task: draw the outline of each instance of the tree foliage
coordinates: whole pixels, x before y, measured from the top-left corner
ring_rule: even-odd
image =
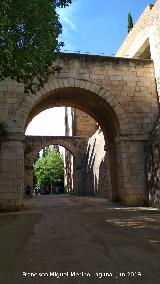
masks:
[[[63,8],[67,6],[71,3],[71,0],[1,0],[0,17],[0,81],[8,77],[9,78],[25,84],[25,92],[35,92],[44,86],[44,83],[47,82],[49,76],[60,69],[52,65],[56,58],[55,52],[58,52],[63,43],[58,43],[58,36],[62,31],[62,27],[60,23],[56,8]]]
[[[128,33],[132,30],[133,26],[133,22],[132,17],[130,11],[128,14]]]
[[[34,166],[34,173],[37,183],[36,181],[36,186],[39,187],[43,187],[47,186],[51,187],[63,181],[64,177],[64,164],[63,157],[58,150],[50,148],[44,157],[43,157],[36,161],[35,165]]]

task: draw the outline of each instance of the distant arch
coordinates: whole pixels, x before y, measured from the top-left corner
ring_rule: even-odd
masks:
[[[26,144],[30,146],[30,150],[27,154],[27,159],[33,162],[38,152],[39,152],[47,146],[54,145],[58,145],[63,147],[71,153],[77,161],[78,156],[79,157],[85,151],[87,143],[87,139],[85,138],[74,137],[58,136],[32,136],[26,135],[25,138]]]

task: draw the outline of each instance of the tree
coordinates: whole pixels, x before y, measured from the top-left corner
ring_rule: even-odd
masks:
[[[60,23],[56,8],[63,8],[69,5],[72,0],[5,0],[1,0],[0,19],[0,80],[4,80],[5,78],[9,78],[25,84],[25,92],[35,92],[43,87],[48,80],[49,76],[59,70],[59,68],[52,65],[56,58],[56,54],[60,49],[62,43],[58,42],[58,36],[62,31],[62,27]]]
[[[132,17],[130,11],[128,14],[128,33],[132,30],[133,26],[133,22]]]
[[[52,149],[49,149],[45,156],[36,161],[35,165],[34,166],[34,173],[37,183],[36,181],[36,186],[41,188],[42,187],[50,186],[48,187],[52,188],[52,186],[53,186],[63,182],[64,176],[64,164],[63,157],[59,151],[51,148]]]

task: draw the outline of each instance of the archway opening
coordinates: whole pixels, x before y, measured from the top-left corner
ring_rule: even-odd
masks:
[[[103,161],[101,165],[101,172],[104,172],[103,176],[108,175],[109,196],[111,201],[117,201],[119,196],[117,184],[118,174],[118,162],[118,151],[116,143],[116,138],[118,137],[120,129],[119,121],[115,112],[113,108],[106,100],[94,93],[88,90],[74,87],[70,87],[66,88],[59,88],[53,91],[45,93],[39,97],[33,105],[29,112],[24,124],[24,128],[26,129],[28,125],[36,115],[45,110],[49,108],[58,107],[69,107],[73,110],[74,109],[84,112],[95,120],[97,124],[99,129],[95,129],[100,133],[102,131],[104,140],[103,151],[105,150],[105,156]],[[81,175],[85,181],[83,184],[83,189],[81,193],[90,192],[86,188],[90,182],[86,180],[87,171],[82,170],[82,166],[86,169],[86,162],[89,171],[90,171],[91,161],[87,158],[93,156],[93,148],[91,149],[92,142],[88,136],[90,141],[87,141],[88,144],[86,148],[85,157],[87,160],[83,159],[83,166],[81,160],[81,165],[77,166],[81,169]],[[97,182],[97,176],[96,179],[94,174],[96,189],[101,188],[103,182]],[[104,161],[106,157],[109,165],[108,173],[105,172],[107,167]],[[100,169],[99,171],[99,176],[101,176]],[[96,142],[97,138],[96,136],[94,142]],[[94,157],[92,160],[92,165],[94,164],[93,161]],[[92,151],[91,156],[90,152]],[[66,135],[70,135],[69,133]]]
[[[119,122],[115,113],[113,109],[106,100],[94,93],[85,89],[78,88],[74,87],[70,87],[66,88],[59,88],[53,91],[44,94],[39,97],[36,102],[30,110],[24,122],[24,132],[28,125],[35,116],[41,112],[49,108],[56,107],[69,107],[76,108],[86,113],[95,119],[96,122],[100,125],[103,132],[106,137],[112,142],[117,135],[120,127]]]
[[[33,139],[29,139],[31,136],[27,136],[27,142],[30,146],[30,150],[25,156],[25,189],[29,187],[31,188],[30,195],[31,197],[39,195],[49,195],[67,193],[72,194],[76,189],[76,177],[75,172],[76,160],[72,153],[68,149],[58,145],[59,144],[50,145],[50,141],[43,141],[39,135],[39,142],[37,145],[37,136],[32,136]],[[26,190],[24,196],[26,198]]]

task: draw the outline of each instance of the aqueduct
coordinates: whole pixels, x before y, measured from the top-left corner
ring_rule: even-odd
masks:
[[[61,54],[57,62],[62,68],[62,72],[54,77],[51,77],[48,83],[43,90],[34,94],[23,94],[23,86],[15,82],[9,81],[4,82],[1,87],[1,97],[3,108],[1,114],[3,118],[9,126],[10,136],[10,140],[2,143],[1,150],[1,183],[0,187],[1,191],[1,208],[22,206],[22,194],[24,186],[24,134],[27,126],[34,116],[43,110],[55,106],[67,106],[76,107],[90,114],[99,124],[103,131],[106,143],[106,150],[109,151],[110,163],[110,184],[111,200],[117,200],[117,195],[124,204],[137,205],[144,204],[146,199],[144,172],[144,146],[148,133],[156,119],[158,113],[157,96],[154,75],[153,61],[149,60],[144,60],[117,58],[68,54]]]
[[[149,5],[140,18],[117,53],[117,57],[112,57],[72,54],[59,54],[55,64],[63,67],[60,73],[50,77],[48,82],[43,89],[35,94],[24,94],[24,86],[14,81],[6,80],[0,84],[0,121],[5,121],[9,128],[9,140],[1,142],[0,167],[0,209],[19,209],[22,205],[22,195],[24,188],[24,152],[25,130],[32,119],[43,110],[57,106],[65,106],[77,108],[87,113],[97,121],[103,131],[105,143],[104,147],[108,157],[109,177],[109,197],[111,201],[120,200],[123,204],[132,205],[144,205],[148,197],[148,193],[146,188],[145,169],[145,158],[144,147],[149,133],[157,119],[159,111],[158,97],[160,91],[159,87],[160,77],[159,65],[160,59],[160,1],[158,0],[154,6]],[[86,154],[91,145],[89,139]],[[81,184],[85,193],[86,184]],[[97,147],[97,157],[99,154]]]
[[[33,165],[37,154],[43,149],[47,146],[54,145],[62,146],[63,147],[73,155],[74,159],[74,164],[75,164],[73,180],[74,188],[73,186],[74,193],[79,194],[83,193],[82,192],[83,183],[84,169],[84,162],[87,144],[87,139],[83,137],[84,138],[80,137],[54,136],[25,136],[25,141],[27,146],[28,145],[30,150],[26,152],[24,166],[25,164],[25,189],[27,184],[29,184],[33,189]]]

